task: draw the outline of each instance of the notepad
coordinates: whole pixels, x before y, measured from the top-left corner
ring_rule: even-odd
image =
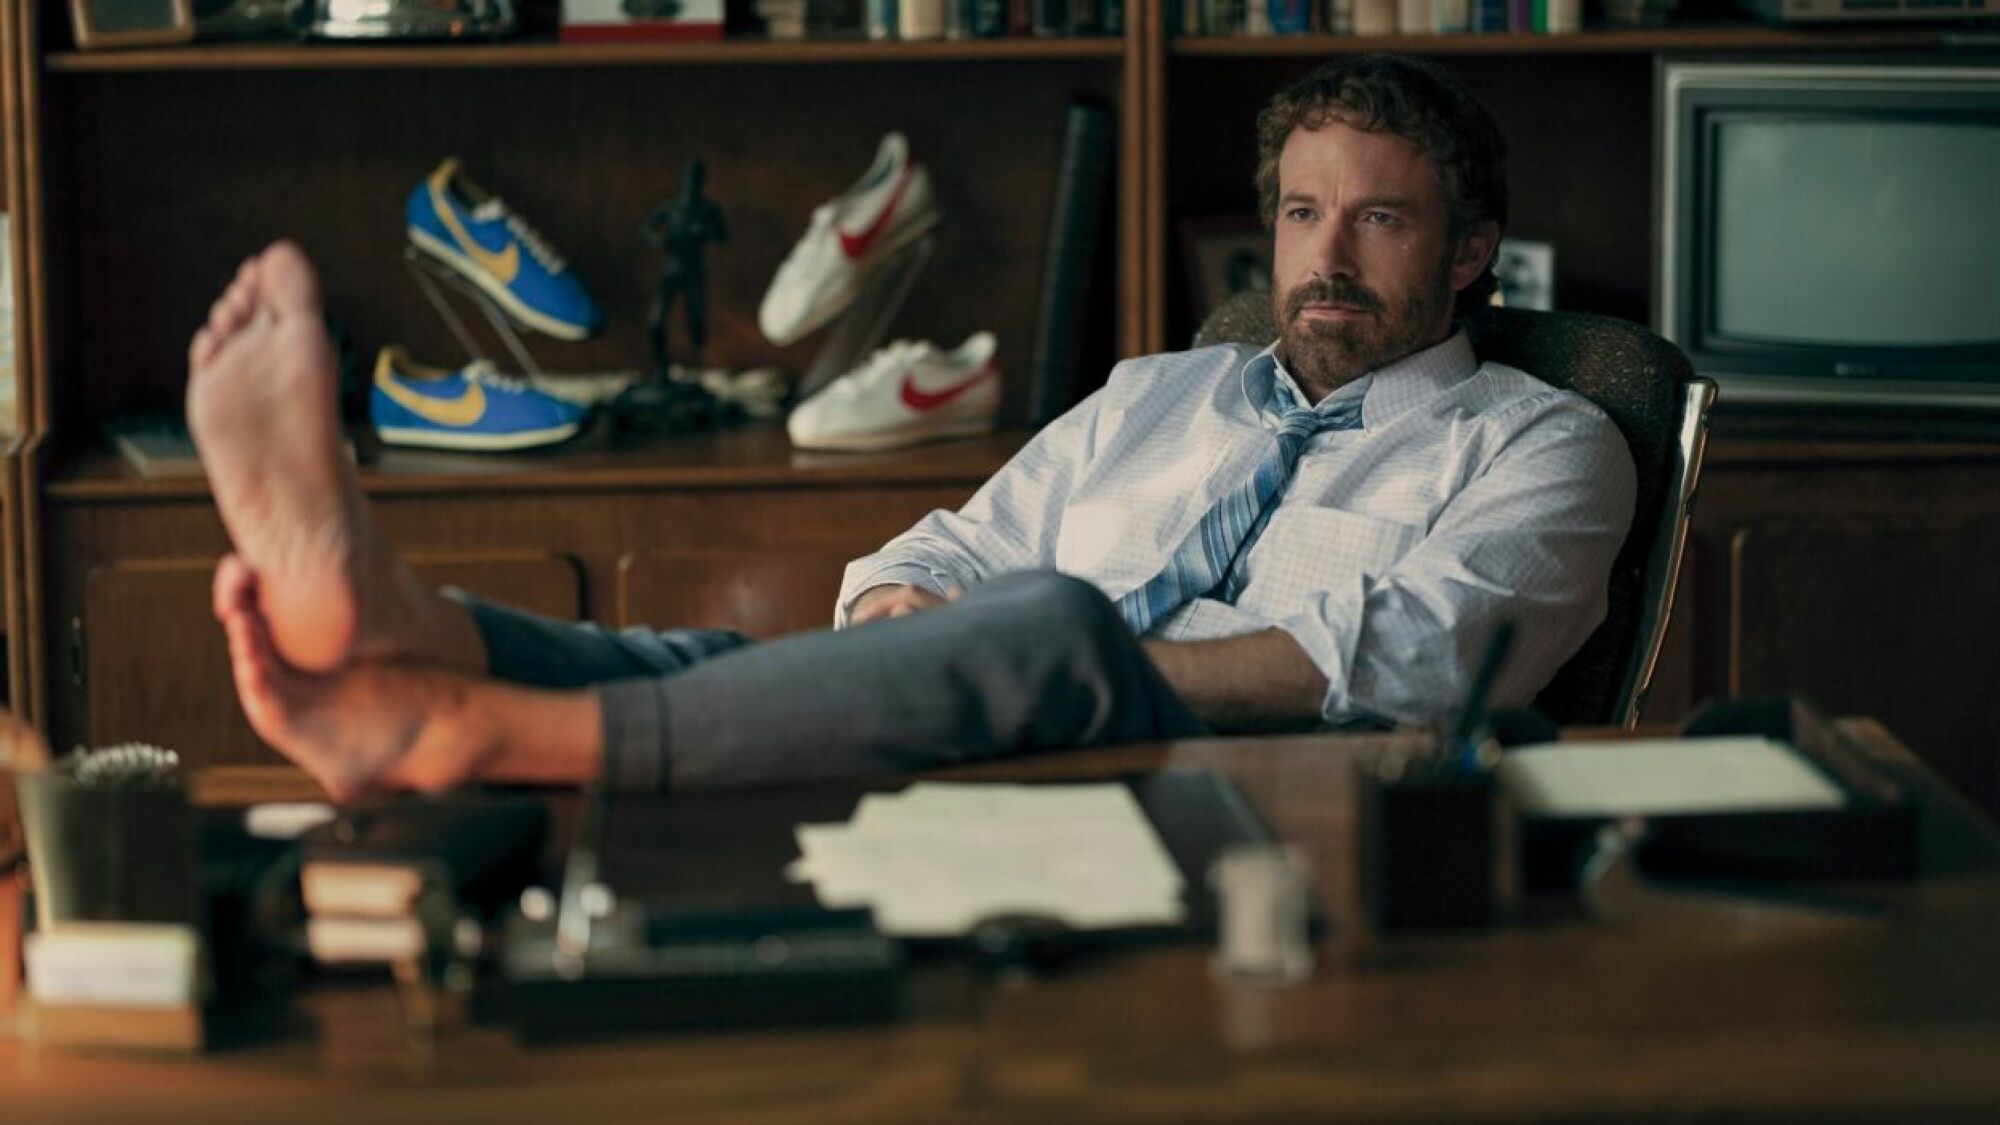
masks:
[[[1042,915],[1079,930],[1176,925],[1184,919],[1183,877],[1129,788],[1121,784],[1015,785],[920,782],[897,794],[866,794],[846,824],[799,825],[794,832],[802,857],[786,871],[792,880],[811,883],[819,903],[829,907],[870,906],[881,932],[904,937],[940,937],[966,933],[984,920],[1010,915]]]
[[[1514,806],[1526,816],[1591,817],[1836,809],[1849,803],[1845,793],[1789,744],[1757,737],[1547,743],[1508,750],[1497,769]]]

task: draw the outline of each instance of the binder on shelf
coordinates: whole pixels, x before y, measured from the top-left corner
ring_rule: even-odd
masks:
[[[1077,370],[1080,363],[1104,215],[1108,198],[1115,144],[1115,127],[1111,111],[1101,104],[1080,100],[1071,102],[1067,110],[1044,260],[1040,304],[1031,355],[1027,409],[1030,423],[1040,427],[1070,407]]]

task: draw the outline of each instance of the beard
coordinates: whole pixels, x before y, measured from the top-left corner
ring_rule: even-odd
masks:
[[[1417,285],[1389,300],[1345,277],[1312,278],[1274,296],[1274,310],[1280,329],[1278,356],[1301,387],[1319,398],[1373,370],[1438,342],[1431,338],[1441,314],[1455,298],[1447,268],[1440,268],[1427,285]],[[1306,304],[1336,303],[1362,311],[1363,316],[1332,322],[1303,320],[1301,314]]]

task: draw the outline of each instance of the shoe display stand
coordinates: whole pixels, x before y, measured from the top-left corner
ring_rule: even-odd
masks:
[[[937,235],[926,235],[901,250],[875,272],[850,306],[834,320],[831,331],[798,385],[796,400],[803,401],[843,374],[855,369],[878,347],[908,299],[921,273],[935,253]]]
[[[405,245],[402,256],[407,271],[465,351],[468,361],[493,362],[445,298],[443,290],[448,288],[466,299],[481,313],[518,365],[518,374],[535,379],[544,374],[508,317],[493,299],[458,273],[435,261],[412,245]]]
[[[0,0],[7,207],[14,217],[23,435],[4,471],[7,659],[11,703],[63,744],[134,739],[176,746],[195,764],[270,761],[236,714],[208,583],[227,541],[203,480],[140,478],[101,439],[102,418],[180,402],[188,334],[242,258],[276,237],[296,237],[319,266],[331,309],[365,349],[399,341],[417,355],[481,354],[448,281],[399,256],[402,199],[447,154],[536,220],[604,302],[606,331],[563,352],[582,370],[629,369],[645,352],[645,312],[659,260],[638,229],[698,157],[732,240],[711,249],[707,364],[804,370],[811,387],[857,362],[888,333],[942,341],[992,329],[1006,386],[1002,423],[1022,418],[1066,110],[1079,97],[1110,107],[1118,133],[1113,203],[1074,394],[1088,393],[1118,359],[1184,343],[1194,324],[1182,231],[1190,221],[1253,211],[1254,111],[1271,90],[1336,52],[1400,49],[1444,57],[1493,103],[1514,144],[1514,232],[1558,245],[1557,297],[1566,307],[1645,319],[1649,300],[1649,166],[1651,95],[1654,58],[1664,51],[1938,50],[1937,32],[1880,29],[1823,34],[1752,28],[1510,36],[1169,40],[1156,2],[1129,4],[1123,37],[938,41],[370,44],[222,43],[75,51],[61,0]],[[593,438],[529,455],[456,455],[390,450],[360,470],[382,530],[412,556],[422,577],[549,613],[604,622],[734,626],[766,634],[825,624],[842,566],[934,508],[958,506],[1026,440],[1019,430],[883,455],[800,454],[773,426],[613,447]],[[935,176],[943,222],[934,241],[859,302],[822,349],[770,346],[754,324],[758,300],[812,208],[841,186],[887,128],[905,131]],[[467,293],[526,375],[540,365],[483,300]]]

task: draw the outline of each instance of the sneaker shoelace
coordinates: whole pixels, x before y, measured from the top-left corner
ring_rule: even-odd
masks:
[[[828,392],[844,399],[852,399],[862,394],[864,389],[880,382],[885,374],[892,373],[914,363],[933,349],[927,343],[904,340],[897,340],[877,351],[865,365],[850,377],[844,377],[829,387]]]
[[[833,225],[835,217],[835,206],[830,202],[816,207],[812,213],[808,231],[793,246],[780,266],[780,272],[800,268],[806,256],[812,252],[812,248],[821,242],[826,231]]]
[[[541,234],[508,208],[500,198],[495,197],[478,206],[472,213],[475,219],[489,221],[495,218],[502,219],[506,230],[525,247],[530,255],[550,274],[561,273],[566,267],[566,263]]]
[[[525,393],[534,389],[526,378],[502,375],[490,360],[471,361],[461,370],[466,380],[509,393]]]

